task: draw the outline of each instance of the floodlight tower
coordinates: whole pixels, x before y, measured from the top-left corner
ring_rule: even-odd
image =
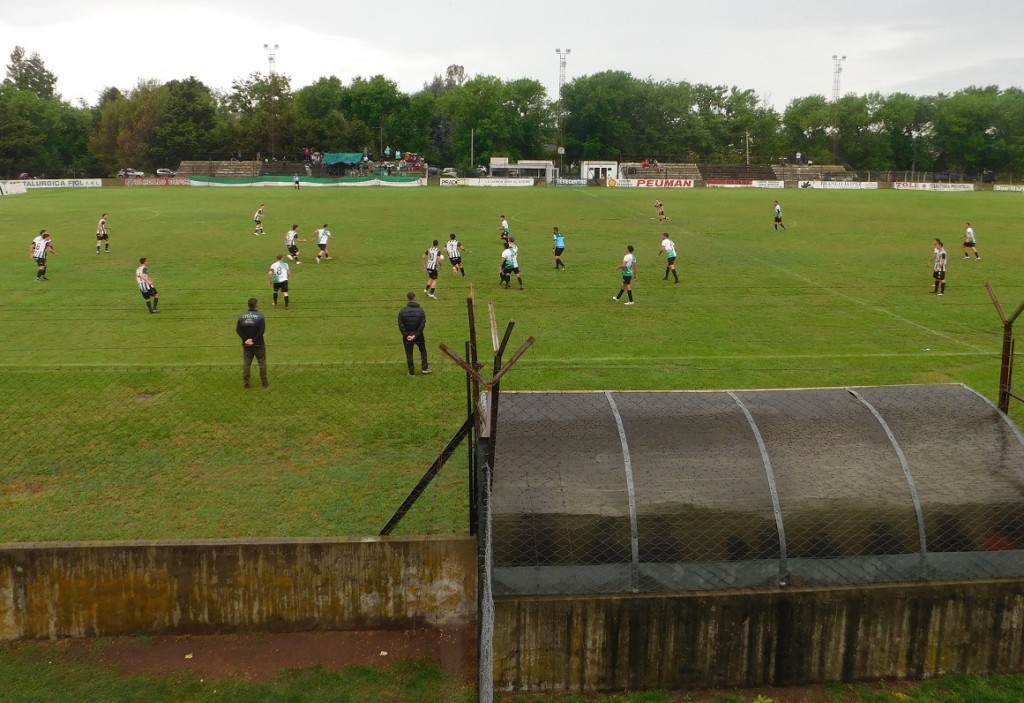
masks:
[[[270,76],[274,76],[276,72],[276,52],[279,48],[279,44],[265,44],[262,46],[268,55],[269,73]]]
[[[556,48],[555,52],[559,57],[558,110],[557,118],[558,124],[558,133],[559,137],[558,141],[559,165],[559,174],[561,174],[562,166],[562,156],[564,155],[563,114],[563,92],[566,76],[566,59],[567,55],[571,54],[571,49],[564,49]]]
[[[837,150],[839,130],[839,124],[838,103],[840,96],[841,75],[843,68],[843,64],[848,56],[845,55],[832,54],[833,66],[832,117],[833,146],[832,161],[835,165],[837,158]]]
[[[269,77],[272,92],[276,90],[276,84],[274,80],[276,72],[276,52],[279,48],[279,44],[264,44],[262,48],[268,53]],[[275,134],[276,110],[275,106],[276,94],[270,95],[270,146],[271,160],[275,160]]]

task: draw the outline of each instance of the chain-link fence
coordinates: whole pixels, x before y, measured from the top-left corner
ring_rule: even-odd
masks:
[[[0,542],[57,540],[166,539],[262,536],[329,536],[377,534],[466,418],[465,375],[432,350],[433,374],[409,376],[401,346],[396,343],[394,360],[378,363],[300,364],[269,353],[269,388],[261,388],[254,361],[252,389],[242,387],[241,358],[232,366],[5,368],[6,447],[0,465]],[[395,534],[466,533],[468,448],[458,451]]]
[[[628,592],[737,588],[793,584],[828,585],[1024,575],[1024,441],[1019,431],[986,399],[963,385],[941,385],[762,391],[605,393],[503,393],[500,403],[493,486],[494,580],[497,594]]]

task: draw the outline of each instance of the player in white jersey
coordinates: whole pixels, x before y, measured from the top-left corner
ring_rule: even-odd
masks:
[[[613,301],[617,302],[625,291],[628,296],[628,302],[624,305],[634,305],[631,287],[632,280],[637,276],[637,268],[636,259],[634,255],[634,247],[630,244],[627,248],[627,252],[623,259],[621,264],[615,268],[621,272],[622,280],[620,290],[617,295],[613,297]]]
[[[97,224],[96,237],[96,253],[101,255],[101,244],[103,245],[106,253],[109,253],[109,237],[107,221],[108,213],[103,213]]]
[[[500,221],[499,232],[502,239],[507,245],[510,233],[509,223],[504,214],[500,215]]]
[[[965,259],[969,259],[968,249],[972,250],[976,260],[980,260],[980,255],[977,249],[976,244],[975,232],[970,222],[965,222],[964,241],[962,246]]]
[[[444,258],[439,247],[439,241],[434,239],[431,247],[426,250],[422,256],[422,268],[427,272],[428,278],[423,291],[431,298],[436,300],[436,289],[439,267]]]
[[[155,313],[159,312],[157,308],[159,296],[158,292],[148,272],[148,260],[145,256],[139,259],[139,265],[136,271],[136,277],[137,285],[150,313]]]
[[[293,224],[292,228],[285,234],[285,242],[288,253],[288,259],[293,260],[298,264],[302,264],[299,260],[299,254],[298,243],[305,242],[305,239],[299,238],[299,224]]]
[[[449,241],[445,245],[449,260],[452,267],[453,275],[459,273],[465,278],[466,273],[462,264],[461,257],[461,253],[466,250],[463,245],[458,241],[455,233],[451,233]]]
[[[940,239],[936,238],[932,241],[934,245],[933,254],[928,264],[933,268],[933,293],[939,295],[944,295],[947,260],[947,254]]]
[[[56,255],[49,234],[45,228],[42,229],[37,237],[33,239],[30,245],[30,254],[37,265],[37,272],[35,280],[37,282],[48,280],[46,275],[47,257],[50,253]]]
[[[518,247],[515,243],[515,238],[510,236],[507,246],[503,249],[501,262],[499,271],[502,282],[505,288],[510,288],[511,277],[514,273],[519,283],[519,289],[523,290],[523,280],[520,273],[518,258]]]
[[[667,262],[665,273],[663,280],[667,280],[670,272],[674,277],[676,285],[679,283],[679,278],[675,268],[676,250],[675,244],[666,231],[663,235],[662,245],[657,257],[660,259],[661,255],[665,253]]]
[[[325,223],[322,228],[316,230],[315,235],[317,239],[318,249],[316,262],[319,263],[322,257],[327,259],[331,258],[328,248],[329,240],[332,236],[327,224]]]
[[[775,200],[774,207],[774,228],[776,231],[781,227],[783,231],[786,231],[786,227],[783,223],[782,209],[780,204],[778,200]]]
[[[657,212],[659,223],[671,219],[665,214],[664,205],[660,199],[656,199],[655,203],[655,207]]]
[[[255,224],[253,235],[258,236],[264,234],[263,221],[265,203],[261,203],[254,215],[253,220]]]
[[[275,262],[270,265],[268,272],[268,279],[273,292],[273,306],[277,308],[279,292],[283,293],[285,309],[289,307],[289,266],[284,260],[284,255],[279,254]]]

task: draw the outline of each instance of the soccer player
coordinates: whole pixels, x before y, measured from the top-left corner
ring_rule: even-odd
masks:
[[[565,248],[565,240],[564,235],[560,232],[558,227],[556,225],[553,229],[553,250],[556,270],[560,270],[565,269],[565,266],[561,259],[561,256]]]
[[[30,254],[37,265],[37,272],[35,280],[37,282],[48,280],[46,273],[47,266],[46,261],[49,254],[55,254],[54,248],[50,239],[50,235],[45,228],[40,231],[38,236],[34,238],[30,245]]]
[[[510,288],[511,276],[514,274],[517,278],[520,290],[524,289],[523,281],[520,272],[518,261],[518,247],[515,243],[515,237],[510,237],[507,245],[502,252],[502,258],[500,272],[505,288]]]
[[[160,311],[157,309],[159,296],[158,292],[153,282],[148,273],[148,260],[145,256],[139,259],[140,264],[136,270],[136,278],[138,287],[150,313],[156,313]]]
[[[101,244],[103,245],[106,253],[109,253],[109,238],[107,222],[108,213],[103,213],[97,225],[96,236],[97,241],[96,246],[96,251],[97,255],[101,254]]]
[[[776,231],[781,227],[783,231],[786,231],[786,227],[783,223],[782,209],[780,204],[778,200],[775,200],[774,205],[774,228]]]
[[[965,222],[964,241],[962,246],[965,259],[969,259],[968,249],[972,250],[976,260],[980,260],[980,255],[976,247],[976,242],[974,230],[970,222]]]
[[[439,241],[434,239],[431,247],[426,250],[422,256],[422,268],[427,272],[428,278],[423,291],[431,298],[436,300],[436,289],[438,274],[438,270],[440,263],[443,259],[439,245]]]
[[[623,259],[621,264],[615,269],[621,271],[622,281],[620,289],[617,295],[613,297],[613,302],[618,302],[624,292],[627,292],[628,300],[625,305],[630,306],[634,304],[631,286],[633,280],[637,274],[637,268],[636,259],[633,253],[635,248],[631,245],[628,245],[626,254]]]
[[[285,242],[288,253],[288,260],[294,260],[298,264],[302,264],[299,260],[299,254],[298,243],[307,241],[298,237],[299,224],[294,224],[291,230],[288,231],[285,236]]]
[[[255,226],[253,235],[258,236],[264,234],[263,221],[263,216],[265,204],[261,203],[258,209],[254,214],[253,219]]]
[[[500,235],[504,242],[507,244],[509,237],[510,231],[508,221],[503,213],[500,217],[500,225],[499,229]]]
[[[321,229],[316,230],[315,235],[316,236],[319,250],[317,254],[317,263],[319,263],[321,258],[331,259],[328,248],[329,239],[333,236],[332,235],[328,228],[328,224],[326,222]],[[293,225],[294,230],[298,225]]]
[[[660,199],[656,199],[655,203],[655,207],[658,215],[659,223],[670,219],[665,213],[663,204]]]
[[[940,239],[936,238],[933,241],[934,247],[933,254],[929,262],[933,270],[934,287],[932,293],[941,296],[944,294],[947,259],[947,254]]]
[[[446,245],[446,249],[452,269],[453,275],[460,273],[464,278],[466,274],[461,261],[461,252],[465,250],[464,246],[458,241],[455,233],[450,233],[450,238]]]
[[[273,306],[277,308],[279,292],[283,293],[285,309],[289,307],[289,266],[284,260],[284,255],[279,254],[276,261],[271,264],[268,273],[268,279],[273,291]]]
[[[666,231],[663,235],[662,245],[657,257],[660,259],[661,255],[665,253],[667,262],[665,273],[663,280],[667,280],[670,272],[673,276],[675,280],[675,284],[679,284],[679,278],[674,264],[676,257],[676,247]]]

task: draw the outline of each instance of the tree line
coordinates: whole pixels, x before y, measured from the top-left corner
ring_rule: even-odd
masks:
[[[12,52],[0,93],[0,176],[11,178],[23,172],[54,177],[108,176],[127,166],[143,169],[174,168],[183,160],[239,159],[297,160],[306,147],[323,152],[416,152],[429,163],[469,170],[496,155],[513,159],[557,159],[557,147],[564,146],[567,167],[586,159],[710,163],[776,163],[799,152],[805,160],[820,164],[840,163],[853,170],[953,171],[972,178],[989,171],[1006,178],[1024,172],[1024,90],[973,86],[948,94],[916,96],[903,93],[847,95],[833,102],[818,94],[792,100],[781,114],[750,89],[637,78],[623,71],[607,71],[573,79],[553,99],[534,78],[507,80],[485,75],[468,78],[462,66],[453,65],[414,94],[405,94],[386,76],[356,77],[346,84],[333,75],[294,90],[287,75],[254,73],[234,81],[228,91],[213,90],[193,76],[164,83],[144,79],[131,89],[106,88],[95,105],[68,103],[56,92],[57,79],[40,57],[17,46]]]

